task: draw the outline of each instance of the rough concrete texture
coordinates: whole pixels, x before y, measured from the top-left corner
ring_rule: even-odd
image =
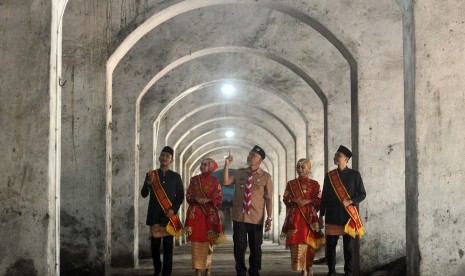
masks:
[[[0,65],[0,127],[1,176],[0,197],[0,275],[48,275],[48,257],[55,244],[52,237],[48,235],[50,229],[54,229],[54,215],[49,212],[49,200],[54,200],[48,194],[48,140],[50,115],[49,102],[50,19],[51,7],[47,1],[0,1]]]
[[[61,172],[60,192],[60,265],[63,275],[104,274],[104,265],[127,266],[137,264],[138,256],[148,256],[147,228],[144,224],[147,202],[139,197],[139,186],[147,170],[157,166],[158,151],[168,143],[176,148],[174,169],[181,173],[186,185],[190,176],[197,173],[200,159],[209,156],[220,162],[230,148],[235,157],[235,167],[244,166],[248,151],[253,144],[262,144],[269,154],[264,166],[273,177],[276,186],[274,200],[277,207],[286,181],[294,177],[295,160],[307,156],[311,158],[314,178],[322,184],[325,170],[333,168],[332,155],[340,143],[355,149],[354,166],[361,171],[368,195],[361,205],[361,214],[368,232],[361,243],[360,259],[363,272],[406,256],[405,163],[404,118],[403,59],[402,38],[402,13],[396,1],[248,1],[244,0],[128,1],[73,0],[68,2],[63,17],[63,42],[61,84],[61,161],[56,159]],[[0,1],[1,33],[0,60],[2,64],[0,113],[2,126],[0,144],[5,160],[2,164],[1,208],[2,240],[0,274],[54,274],[57,241],[54,236],[54,194],[49,190],[48,167],[49,129],[47,124],[56,112],[50,112],[49,81],[50,40],[50,3],[46,1]],[[465,120],[461,111],[465,97],[459,85],[463,82],[464,60],[464,4],[459,0],[447,0],[442,2],[422,1],[415,4],[417,121],[419,169],[419,240],[422,275],[442,274],[459,275],[464,271],[463,225],[461,200],[463,175],[459,162],[464,143],[461,127]],[[155,19],[164,19],[134,44],[124,40],[135,35]],[[285,210],[275,209],[272,239],[276,242]],[[236,94],[228,98],[218,92],[224,81],[236,84]],[[235,137],[227,140],[223,133],[229,129],[235,130]],[[112,82],[107,99],[107,76]],[[120,63],[106,62],[115,57],[121,58]],[[107,65],[115,69],[106,76]]]
[[[61,196],[61,219],[60,270],[62,275],[102,275],[104,271],[106,245],[105,162],[105,64],[107,59],[106,22],[107,7],[99,1],[89,1],[85,3],[78,1],[69,1],[63,17],[63,32],[62,119]]]
[[[416,62],[417,67],[416,80],[416,87],[418,162],[419,245],[421,258],[420,275],[465,275],[465,238],[464,231],[465,221],[463,216],[465,209],[463,202],[465,175],[461,160],[465,147],[465,138],[463,131],[465,120],[463,109],[465,102],[465,91],[463,87],[465,80],[465,58],[463,54],[465,50],[465,2],[448,0],[438,3],[431,1],[423,1],[414,5],[416,47],[417,51]]]
[[[358,31],[354,31],[355,39],[360,45],[357,49],[357,59],[359,71],[359,112],[360,118],[359,137],[359,166],[367,191],[367,198],[361,205],[361,215],[365,222],[367,233],[361,242],[360,254],[362,271],[368,271],[376,264],[386,264],[405,255],[405,204],[404,157],[403,112],[402,32],[401,15],[400,10],[395,3],[386,4],[372,11],[372,7],[366,7],[370,15],[367,19],[370,23],[365,25],[356,27]],[[382,19],[377,16],[381,14],[386,14]]]
[[[359,101],[360,127],[360,141],[366,153],[376,153],[366,158],[361,150],[360,164],[369,192],[373,181],[384,184],[372,188],[373,197],[365,202],[368,206],[381,206],[369,211],[362,208],[370,234],[366,238],[362,248],[371,254],[362,255],[362,265],[368,268],[378,262],[387,262],[404,255],[404,234],[390,232],[385,220],[404,227],[403,196],[387,201],[376,195],[392,191],[403,194],[402,124],[396,123],[402,120],[402,28],[400,11],[395,3],[368,4],[361,2],[321,4],[286,3],[287,8],[277,11],[259,5],[221,5],[192,10],[172,18],[147,34],[124,57],[113,74],[113,99],[114,153],[118,152],[117,177],[113,182],[124,196],[132,189],[126,185],[133,177],[134,142],[126,146],[127,142],[135,139],[133,114],[140,119],[140,142],[137,146],[140,154],[139,179],[149,167],[156,166],[157,150],[166,144],[175,145],[176,152],[183,152],[184,139],[190,140],[216,128],[237,128],[241,123],[232,124],[221,118],[228,116],[254,118],[254,112],[246,104],[256,105],[285,121],[290,135],[295,137],[294,143],[286,142],[286,177],[279,176],[278,184],[294,176],[294,161],[308,153],[314,161],[314,177],[322,183],[324,168],[323,106],[313,87],[303,78],[303,74],[314,80],[328,103],[328,138],[329,160],[339,144],[351,145],[351,81],[349,63],[326,38],[303,22],[283,13],[293,9],[308,11],[309,15],[320,21],[339,38],[359,63],[358,93],[363,96]],[[237,86],[252,98],[224,99],[213,82],[220,83],[223,79],[246,82]],[[278,131],[279,121],[264,114],[257,114],[264,120],[260,123],[280,136],[286,135],[286,131]],[[142,201],[139,210],[140,246],[146,245],[143,224],[146,202]],[[208,147],[193,148],[175,160],[185,163],[193,152],[196,161]],[[120,199],[113,198],[125,210],[129,210],[134,200],[131,196]],[[155,126],[154,121],[166,105],[172,105]],[[185,166],[176,165],[186,181],[193,172],[184,173]],[[304,124],[298,117],[299,112],[308,125],[307,136],[302,132]],[[274,100],[273,91],[282,96],[288,104]],[[141,94],[140,114],[136,113],[137,99]],[[218,132],[210,138],[216,140],[223,138],[223,133]],[[118,232],[128,233],[125,224],[120,224]],[[250,141],[260,136],[249,132]],[[391,242],[386,244],[381,237],[389,237]],[[289,104],[295,108],[285,111]],[[176,98],[181,92],[188,95]],[[225,104],[238,100],[235,105]],[[294,146],[297,153],[291,154]],[[388,164],[388,171],[382,168]]]

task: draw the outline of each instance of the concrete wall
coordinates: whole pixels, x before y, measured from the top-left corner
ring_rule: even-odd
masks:
[[[360,249],[361,271],[370,271],[374,266],[384,264],[405,256],[405,197],[404,150],[403,77],[403,61],[401,12],[397,4],[392,1],[384,1],[380,3],[372,3],[364,5],[360,10],[351,10],[347,12],[356,19],[358,14],[366,14],[364,25],[355,24],[351,38],[355,43],[360,45],[355,49],[359,73],[359,92],[358,96],[359,108],[359,167],[367,192],[367,199],[360,204],[360,214],[365,224],[367,235],[362,239]]]
[[[50,27],[51,9],[49,1],[0,1],[0,32],[2,37],[0,41],[0,152],[2,152],[0,159],[0,241],[0,275],[46,275],[53,272],[54,267],[49,260],[54,261],[54,243],[53,236],[55,216],[52,209],[49,209],[49,203],[53,201],[53,196],[49,196],[48,171],[50,104],[49,87],[50,39]]]
[[[106,124],[105,119],[105,66],[107,58],[107,5],[100,1],[69,1],[63,17],[63,42],[62,103],[62,117],[61,198],[61,259],[61,275],[102,275],[105,269],[106,243],[106,207],[105,200],[106,196],[105,173],[106,164],[105,147]]]
[[[118,179],[114,179],[115,194],[125,195],[132,190],[127,185],[133,178],[132,152],[135,146],[133,134],[134,124],[133,118],[135,98],[150,80],[164,67],[200,50],[230,45],[263,50],[286,58],[314,79],[328,99],[329,164],[332,168],[331,156],[339,144],[352,145],[351,137],[357,138],[360,148],[358,165],[365,179],[369,196],[362,206],[362,214],[366,221],[368,234],[362,243],[362,266],[368,270],[376,264],[389,262],[405,254],[405,235],[403,231],[391,232],[389,224],[395,224],[401,229],[405,227],[404,196],[385,198],[385,193],[404,194],[403,131],[403,122],[402,35],[401,13],[396,3],[389,1],[370,3],[363,1],[320,3],[283,2],[286,8],[275,6],[276,2],[265,2],[264,6],[230,5],[219,5],[195,9],[173,18],[150,32],[133,47],[114,72],[114,122],[117,127],[114,133],[114,152],[118,158]],[[233,58],[223,55],[193,59],[189,64],[176,67],[149,89],[141,104],[141,161],[144,165],[140,167],[141,176],[154,159],[150,154],[152,135],[150,128],[160,109],[160,103],[167,104],[178,94],[197,85],[220,78],[245,78],[252,81],[264,79],[306,114],[311,126],[307,135],[317,143],[310,148],[315,162],[315,176],[321,183],[323,177],[322,134],[322,126],[314,123],[314,112],[323,112],[315,99],[308,105],[303,101],[306,84],[294,86],[298,82],[274,64],[252,57],[250,66],[247,61],[237,64],[247,52],[239,53]],[[348,60],[318,32],[292,17],[296,10],[305,12],[320,22],[343,44],[355,60],[349,67]],[[203,101],[193,96],[176,103],[172,112],[165,115],[168,119],[161,121],[158,137],[165,137],[171,122],[183,117],[188,111],[201,106]],[[193,125],[215,114],[191,117],[173,133],[179,133],[169,140],[175,141]],[[117,200],[125,212],[130,209],[134,198],[130,196]],[[354,93],[358,94],[358,108],[351,114],[350,108]],[[271,109],[278,107],[264,98],[258,100],[265,107]],[[295,164],[291,161],[284,164],[290,178]],[[286,118],[290,129],[298,128],[297,121]],[[351,83],[351,70],[358,70],[356,83]],[[153,5],[152,11],[163,11],[164,5]],[[126,233],[123,224],[114,232]],[[131,242],[131,235],[126,235],[121,241]],[[143,220],[145,210],[143,205],[139,217]],[[358,122],[353,126],[353,116],[358,117]],[[217,101],[216,97],[206,96],[211,101]],[[384,241],[384,237],[389,237],[389,244]],[[141,229],[140,240],[145,235]]]
[[[309,83],[302,82],[300,72],[313,79],[328,103],[328,140],[329,158],[327,166],[332,167],[331,156],[339,144],[352,145],[360,144],[358,166],[365,180],[369,196],[362,206],[362,214],[366,221],[368,233],[362,244],[362,267],[369,269],[377,264],[391,261],[404,254],[404,235],[391,232],[386,221],[404,228],[403,197],[387,199],[378,195],[390,192],[403,194],[403,160],[402,112],[402,35],[400,11],[393,1],[370,3],[358,1],[332,3],[310,2],[265,2],[254,5],[219,5],[194,9],[171,19],[150,32],[131,49],[113,73],[112,99],[112,150],[113,160],[112,203],[112,256],[120,265],[138,250],[138,237],[143,244],[146,235],[142,227],[139,234],[130,227],[134,224],[134,216],[143,219],[145,214],[144,203],[138,209],[138,191],[133,181],[150,167],[153,159],[153,121],[163,106],[181,92],[216,78],[242,78],[259,83],[266,92],[266,84],[280,92],[283,97],[295,104],[309,122],[309,132],[301,134],[297,121],[281,116],[299,141],[308,141],[307,145],[295,147],[300,156],[307,152],[313,159],[316,179],[322,182],[325,163],[323,144],[323,106],[315,95],[315,87],[309,88]],[[85,5],[75,1],[65,15],[65,20],[80,22],[89,27],[78,30],[69,29],[65,42],[69,44],[69,59],[65,70],[68,77],[75,79],[67,94],[66,123],[66,180],[74,196],[84,191],[98,189],[89,200],[102,199],[104,175],[104,93],[103,72],[105,39],[109,40],[108,48],[111,53],[126,36],[153,14],[183,1],[161,2],[156,1],[111,3],[107,6],[95,2]],[[205,58],[197,58],[169,73],[149,90],[141,105],[141,166],[138,172],[134,172],[136,99],[153,77],[169,64],[198,51],[230,45],[251,49],[238,52],[234,59],[218,54]],[[179,102],[168,119],[163,119],[159,134],[162,138],[167,131],[166,123],[201,105],[202,101],[187,98]],[[170,141],[175,141],[192,126],[210,117],[218,116],[217,110],[211,108],[209,113],[192,117],[176,131]],[[81,178],[86,187],[77,192],[75,174],[94,169],[91,179]],[[100,218],[104,211],[103,200],[77,219],[92,216]],[[303,11],[326,27],[313,29],[305,17],[299,17],[298,11]],[[290,160],[284,164],[289,179],[293,174],[295,160],[280,155],[280,160]],[[262,97],[255,103],[271,110],[276,108],[276,104]],[[91,241],[102,241],[99,233],[103,226],[93,226]],[[74,218],[79,209],[76,202],[70,203],[67,214]],[[344,54],[327,40],[331,35],[340,41],[339,47],[345,47]],[[89,126],[76,120],[81,116],[94,118]],[[255,50],[266,52],[264,56],[243,58]],[[268,61],[272,55],[285,59],[289,64]],[[64,231],[71,238],[74,226]],[[82,234],[86,227],[84,222],[77,231]],[[75,153],[81,147],[94,150]],[[108,27],[104,23],[104,14],[109,18]],[[93,134],[84,133],[84,127],[91,129]],[[294,146],[288,145],[288,151],[292,154]],[[357,106],[354,102],[354,92],[358,97]],[[352,54],[353,60],[348,62],[348,54]],[[158,141],[157,149],[165,142]],[[86,222],[91,223],[95,218],[88,218]],[[388,243],[381,237],[390,237]],[[109,29],[106,37],[104,28]]]
[[[406,255],[405,188],[405,154],[404,129],[417,128],[418,172],[408,169],[418,180],[418,211],[410,215],[418,216],[417,243],[421,257],[419,275],[462,275],[465,270],[463,230],[465,223],[461,216],[465,211],[462,202],[464,176],[460,161],[465,146],[462,130],[465,118],[461,109],[465,101],[462,84],[465,80],[463,4],[461,0],[421,1],[414,4],[416,55],[416,93],[415,124],[404,125],[402,30],[401,10],[395,1],[261,1],[254,3],[263,6],[221,5],[195,9],[172,19],[152,31],[131,50],[113,74],[113,140],[112,234],[111,243],[114,261],[128,265],[138,245],[138,233],[130,227],[145,216],[145,209],[135,212],[138,195],[134,182],[135,126],[135,100],[149,80],[169,63],[202,49],[230,45],[256,49],[285,58],[313,79],[328,101],[328,161],[324,164],[323,141],[323,111],[315,90],[284,65],[270,60],[263,62],[261,57],[233,59],[245,66],[231,76],[255,82],[265,91],[267,86],[274,88],[297,107],[311,124],[308,133],[300,133],[291,119],[286,122],[298,135],[299,141],[307,139],[309,144],[295,147],[299,156],[304,151],[316,161],[315,178],[322,182],[324,165],[332,168],[331,157],[338,144],[359,147],[356,163],[364,178],[368,196],[361,206],[361,214],[368,232],[361,244],[361,264],[364,271]],[[106,249],[107,214],[105,172],[106,167],[105,68],[108,57],[132,31],[152,15],[182,1],[73,1],[69,2],[64,17],[62,93],[61,234],[62,272],[103,274]],[[0,147],[2,151],[1,224],[0,274],[47,275],[54,257],[53,216],[54,195],[50,193],[48,176],[49,120],[50,3],[46,1],[1,1],[0,6],[1,60]],[[218,54],[214,59],[198,59],[186,67],[177,70],[159,82],[142,106],[148,110],[161,94],[168,101],[174,95],[205,82],[227,77],[228,66]],[[160,110],[159,106],[144,115],[142,122],[147,128],[143,134],[141,176],[153,159],[151,140],[153,121]],[[352,63],[320,33],[292,17],[296,11],[301,11],[323,25],[353,57]],[[280,149],[275,153],[285,169],[275,173],[280,179],[285,172],[289,179],[294,166],[288,152]],[[175,131],[177,140],[189,126],[216,114],[218,110],[212,109]],[[184,113],[202,103],[198,99],[188,98],[178,106]],[[184,160],[195,160],[190,155],[195,149],[186,149]],[[168,113],[163,122],[174,120],[178,114]],[[256,101],[274,109],[273,101]],[[222,136],[219,132],[207,137],[212,141]],[[166,133],[166,126],[162,125],[160,134]],[[354,90],[358,98],[354,106]],[[302,100],[307,92],[313,95]]]
[[[464,233],[465,221],[463,216],[465,209],[463,202],[465,175],[462,161],[465,150],[465,138],[463,130],[465,123],[463,108],[465,101],[465,59],[464,55],[465,49],[465,2],[459,0],[437,1],[421,1],[414,5],[416,51],[416,107],[418,158],[418,240],[421,259],[419,271],[421,275],[465,275],[465,237]]]
[[[402,22],[401,11],[394,1],[367,1],[333,2],[327,1],[310,4],[311,14],[329,29],[352,53],[357,64],[358,112],[358,167],[363,177],[367,194],[366,200],[360,204],[361,217],[365,224],[367,233],[361,242],[360,257],[362,271],[369,271],[375,266],[388,263],[405,255],[405,190],[404,183],[403,86]],[[333,168],[331,157],[339,143],[353,145],[341,132],[340,137],[336,135],[329,148],[329,169]],[[343,113],[337,107],[331,112],[335,116]],[[338,134],[340,125],[330,125]],[[344,117],[348,125],[350,118]],[[330,81],[338,77],[329,77]],[[320,12],[327,11],[325,15]],[[356,116],[355,112],[350,116]]]

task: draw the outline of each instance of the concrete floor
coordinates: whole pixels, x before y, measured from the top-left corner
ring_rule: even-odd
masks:
[[[290,252],[283,247],[268,241],[264,241],[262,248],[262,266],[261,275],[279,276],[292,275],[300,275],[300,273],[291,271]],[[215,248],[213,256],[212,275],[231,276],[235,276],[232,236],[228,236],[227,242]],[[172,276],[181,276],[194,275],[194,271],[191,267],[190,243],[174,248],[173,267]],[[140,261],[140,267],[136,269],[131,269],[113,268],[111,276],[127,276],[131,275],[144,276],[153,275],[153,267],[151,259],[144,259]],[[326,265],[314,264],[314,275],[326,275],[327,271]],[[343,267],[338,265],[337,270],[343,276]],[[247,264],[248,253],[246,255],[246,262]]]

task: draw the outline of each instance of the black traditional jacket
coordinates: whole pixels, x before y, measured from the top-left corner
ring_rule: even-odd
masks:
[[[181,204],[183,203],[184,197],[184,190],[181,178],[179,174],[173,171],[169,170],[164,173],[161,169],[157,169],[161,185],[172,204],[172,208],[176,215],[177,214]],[[146,223],[148,225],[159,224],[166,225],[169,220],[165,215],[163,210],[161,206],[156,198],[151,185],[151,180],[149,174],[147,174],[141,192],[142,197],[146,197],[150,194]]]
[[[320,215],[325,216],[325,224],[344,225],[348,222],[350,217],[341,201],[340,201],[335,192],[330,181],[328,173],[326,174],[324,180],[322,196],[320,207]],[[361,175],[358,171],[346,167],[343,171],[338,171],[341,180],[353,203],[357,207],[359,203],[365,199],[366,193]]]

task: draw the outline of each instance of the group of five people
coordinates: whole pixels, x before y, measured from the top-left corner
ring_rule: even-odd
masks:
[[[345,275],[353,275],[353,266],[354,242],[356,237],[361,237],[365,232],[358,213],[358,204],[367,196],[359,171],[348,168],[347,164],[352,155],[351,151],[340,145],[334,157],[334,163],[338,168],[329,172],[325,176],[322,193],[318,182],[310,178],[311,166],[310,160],[304,158],[299,160],[295,166],[298,177],[288,182],[283,195],[283,201],[286,207],[286,217],[282,227],[282,235],[291,252],[291,266],[293,271],[300,271],[302,275],[313,275],[313,262],[315,250],[326,243],[326,260],[328,267],[328,275],[336,275],[336,247],[339,236],[343,236],[344,260]],[[184,191],[180,175],[169,168],[174,156],[174,150],[167,146],[162,149],[159,158],[160,168],[147,173],[141,193],[144,198],[150,195],[146,224],[150,227],[151,239],[151,250],[155,272],[154,275],[172,275],[173,237],[179,238],[184,232],[191,243],[192,257],[192,266],[198,276],[205,270],[205,275],[211,275],[211,267],[213,247],[224,242],[225,237],[218,209],[222,202],[223,196],[220,181],[212,174],[219,166],[213,159],[207,158],[201,161],[200,174],[192,177],[186,193],[186,200],[189,205],[187,210],[184,229],[177,214],[184,199]],[[232,212],[234,253],[236,275],[258,275],[261,268],[263,233],[271,229],[273,215],[273,187],[271,175],[261,169],[261,164],[266,156],[264,149],[256,145],[250,151],[247,158],[247,167],[235,170],[234,175],[229,175],[229,169],[234,157],[230,154],[226,157],[223,172],[223,185],[228,186],[235,183]],[[250,250],[248,271],[244,260],[247,246]],[[160,247],[163,243],[163,264],[160,258]]]

